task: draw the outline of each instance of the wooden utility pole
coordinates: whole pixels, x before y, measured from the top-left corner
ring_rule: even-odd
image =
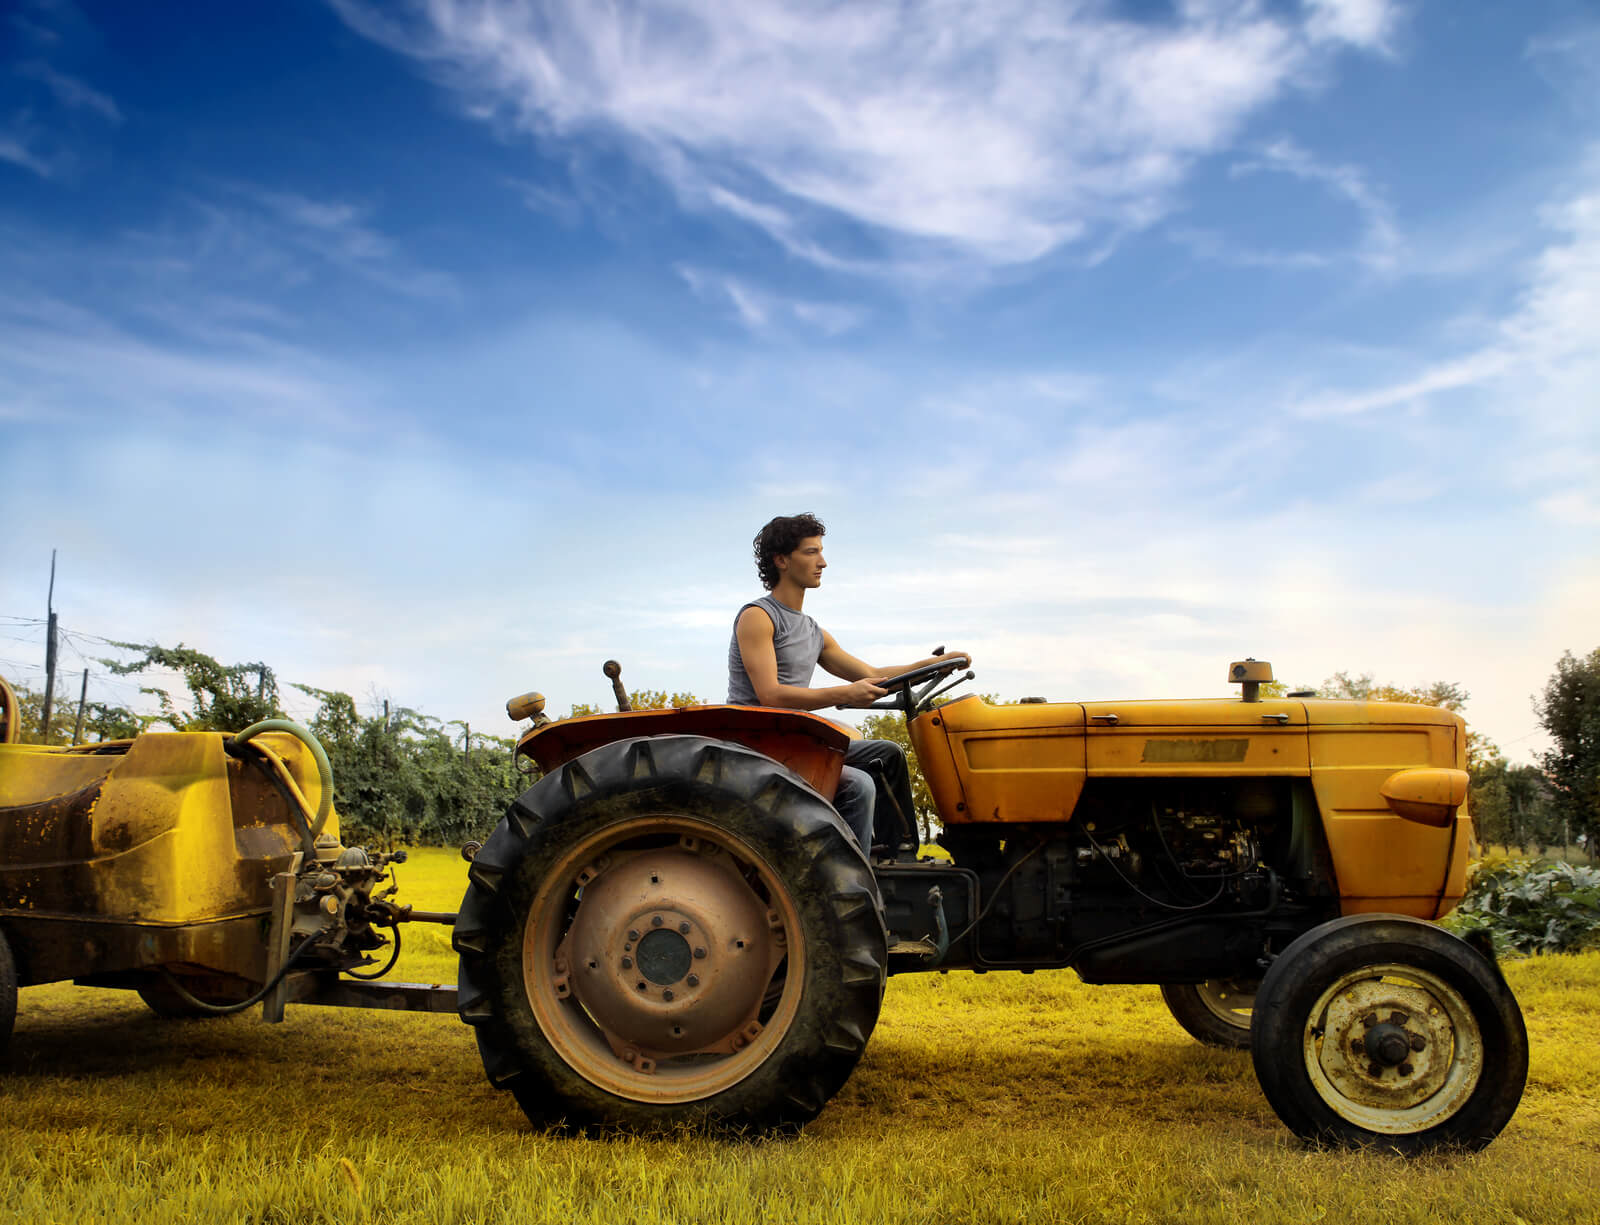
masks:
[[[86,667],[83,672],[79,703],[72,741],[75,745],[82,743],[82,735],[86,704],[87,682],[89,671]]]
[[[464,759],[470,761],[470,723],[464,723]]]
[[[41,742],[48,744],[53,711],[53,699],[57,649],[57,616],[53,608],[53,591],[56,563],[56,550],[52,549],[52,555],[47,604],[46,677],[42,714]]]

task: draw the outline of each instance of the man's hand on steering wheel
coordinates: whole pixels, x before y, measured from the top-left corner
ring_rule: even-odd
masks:
[[[842,708],[867,708],[879,699],[885,697],[888,691],[883,687],[886,677],[869,677],[853,682],[846,688],[845,693],[837,705]]]

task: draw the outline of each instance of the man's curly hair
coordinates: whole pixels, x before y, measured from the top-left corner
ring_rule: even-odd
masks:
[[[822,522],[812,514],[804,513],[798,515],[777,517],[768,522],[754,539],[753,545],[758,574],[765,588],[770,591],[778,584],[780,574],[773,560],[775,555],[792,553],[806,537],[823,537],[826,529]]]

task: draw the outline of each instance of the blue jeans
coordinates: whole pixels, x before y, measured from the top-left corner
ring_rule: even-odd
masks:
[[[895,742],[878,740],[856,740],[849,744],[834,801],[834,807],[855,836],[864,854],[870,855],[874,840],[874,825],[882,832],[877,841],[895,846],[903,836],[899,820],[902,815],[916,838],[908,767],[904,752]]]

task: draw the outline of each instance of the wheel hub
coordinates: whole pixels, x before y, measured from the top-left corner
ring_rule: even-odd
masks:
[[[1412,1052],[1412,1043],[1416,1042],[1418,1050],[1424,1049],[1427,1040],[1420,1034],[1407,1031],[1404,1027],[1407,1018],[1404,1013],[1396,1012],[1390,1021],[1369,1025],[1362,1040],[1362,1047],[1373,1063],[1386,1067],[1400,1067],[1407,1062]]]
[[[645,1072],[660,1058],[708,1052],[733,1053],[762,1031],[758,1017],[767,988],[785,953],[786,933],[779,915],[762,904],[729,856],[708,843],[688,839],[662,849],[623,852],[588,866],[580,876],[582,892],[566,938],[556,950],[554,975],[548,981],[559,999],[570,993],[596,1023],[615,1054]]]
[[[1319,1024],[1312,1024],[1306,1035],[1307,1064],[1327,1101],[1343,1114],[1378,1132],[1410,1131],[1460,1108],[1481,1073],[1482,1042],[1470,1013],[1454,991],[1423,972],[1407,967],[1394,967],[1391,973],[1348,975],[1323,997]]]
[[[639,971],[649,982],[659,985],[671,985],[685,978],[693,962],[693,954],[687,940],[679,932],[662,927],[646,933],[639,942],[636,961]]]

